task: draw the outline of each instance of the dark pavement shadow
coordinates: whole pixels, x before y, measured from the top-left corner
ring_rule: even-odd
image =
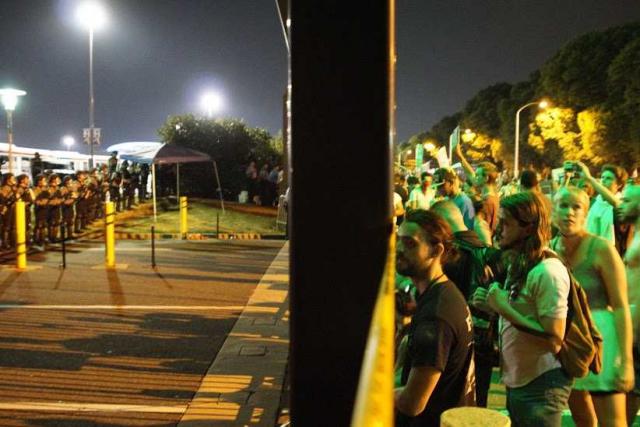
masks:
[[[60,352],[41,350],[19,350],[3,348],[0,352],[0,367],[7,368],[39,369],[69,371],[79,371],[89,358],[89,354],[83,353],[78,353]]]

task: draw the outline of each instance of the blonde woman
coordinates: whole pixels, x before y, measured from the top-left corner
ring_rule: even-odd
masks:
[[[571,268],[575,276],[587,294],[593,318],[603,337],[603,348],[604,356],[602,373],[595,375],[591,373],[586,377],[576,380],[569,400],[569,404],[576,426],[626,426],[625,393],[631,389],[634,381],[632,353],[632,337],[631,320],[627,295],[627,285],[623,263],[614,246],[603,238],[588,233],[585,228],[585,224],[590,205],[588,195],[583,191],[575,187],[562,187],[554,198],[553,220],[560,233],[551,241],[551,248],[559,254]]]

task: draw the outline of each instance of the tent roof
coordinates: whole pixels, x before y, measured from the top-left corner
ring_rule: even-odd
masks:
[[[126,142],[113,145],[107,148],[108,152],[117,151],[120,158],[126,160],[137,163],[158,164],[188,163],[197,162],[208,162],[212,160],[210,156],[204,153],[174,144],[167,144],[155,142]]]

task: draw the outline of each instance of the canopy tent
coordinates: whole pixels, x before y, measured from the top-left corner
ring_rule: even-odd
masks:
[[[212,162],[216,177],[222,209],[224,214],[224,205],[219,177],[216,162],[207,154],[178,145],[155,142],[125,142],[110,146],[105,150],[109,152],[117,152],[120,159],[127,160],[131,162],[140,163],[151,164],[152,168],[152,189],[153,201],[154,223],[157,217],[156,198],[156,182],[155,165],[168,164],[177,164],[177,174],[176,192],[179,200],[180,179],[179,168],[180,163],[208,162]]]

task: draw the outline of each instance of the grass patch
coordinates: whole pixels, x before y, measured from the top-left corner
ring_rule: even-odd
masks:
[[[285,235],[282,223],[276,231],[276,216],[235,211],[233,206],[225,204],[225,214],[210,201],[189,200],[188,217],[188,229],[190,233],[216,233],[216,218],[219,217],[219,232],[224,233],[252,233]],[[151,203],[147,202],[139,207],[134,211],[120,213],[116,219],[116,231],[135,233],[149,233],[151,225],[153,225],[153,208]],[[163,210],[158,202],[156,229],[156,233],[179,233],[180,229],[179,207],[171,204],[169,210]]]

